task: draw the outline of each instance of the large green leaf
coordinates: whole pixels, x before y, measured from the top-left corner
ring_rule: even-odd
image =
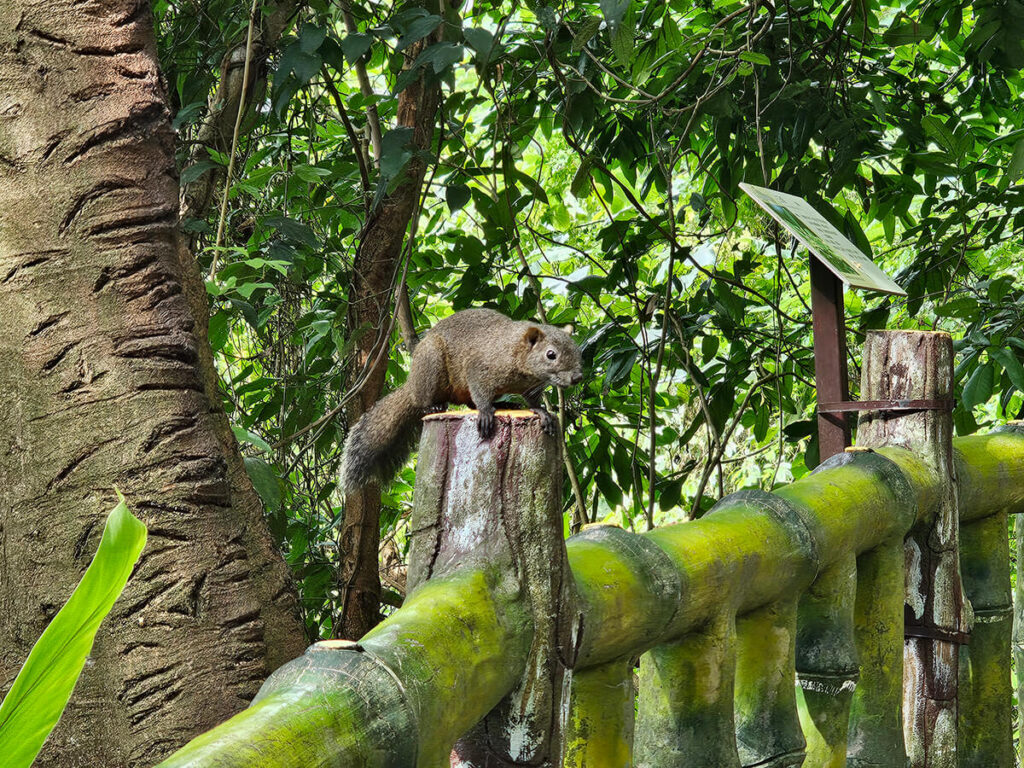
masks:
[[[96,555],[68,602],[57,614],[38,640],[0,707],[0,750],[5,768],[28,768],[63,712],[91,650],[98,627],[122,591],[144,547],[147,534],[146,526],[131,514],[122,498],[108,517]]]

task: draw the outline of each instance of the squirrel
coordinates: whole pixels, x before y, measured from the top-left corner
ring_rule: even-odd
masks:
[[[353,427],[342,450],[341,483],[346,494],[351,494],[371,480],[388,481],[406,461],[420,433],[422,417],[447,403],[474,404],[478,412],[477,432],[484,440],[492,436],[495,424],[494,398],[504,394],[519,394],[525,398],[531,410],[539,415],[544,432],[555,435],[557,420],[542,407],[540,397],[546,385],[571,386],[582,381],[581,351],[569,334],[573,329],[513,320],[491,309],[471,309],[457,312],[437,323],[415,347],[406,383],[376,403]]]

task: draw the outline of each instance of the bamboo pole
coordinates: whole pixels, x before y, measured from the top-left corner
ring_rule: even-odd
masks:
[[[567,768],[590,768],[597,765],[603,768],[633,768],[634,710],[635,694],[633,677],[634,665],[631,658],[620,659],[573,673],[570,688],[569,715],[565,730],[565,741],[563,765]]]
[[[958,725],[959,768],[1014,768],[1013,733],[1013,691],[1008,660],[1012,626],[1009,549],[1006,511],[961,526],[960,556],[965,590],[974,610],[974,624],[969,645],[960,646],[960,707]]]
[[[904,600],[901,586],[904,570],[903,537],[894,537],[862,555],[857,559],[857,591],[855,607],[855,640],[860,669],[858,681],[851,704],[847,756],[848,768],[905,768],[906,757],[902,717]]]
[[[737,655],[735,708],[738,751],[741,763],[746,766],[764,766],[768,768],[797,768],[803,764],[805,756],[805,742],[800,726],[796,703],[795,680],[795,648],[797,605],[795,597],[791,596],[740,616],[737,621]]]
[[[799,605],[796,646],[796,665],[799,689],[805,704],[806,718],[801,719],[802,728],[808,743],[806,768],[841,768],[846,765],[848,728],[852,699],[859,673],[854,631],[857,576],[856,559],[851,553],[823,571],[801,598]]]
[[[964,597],[960,573],[957,492],[953,471],[951,410],[928,406],[908,411],[865,411],[859,420],[858,447],[900,446],[920,454],[936,473],[939,492],[936,504],[922,525],[915,526],[905,544],[907,575],[905,597],[908,608],[905,624],[904,665],[904,732],[911,768],[957,768],[958,650],[970,628],[969,608]],[[866,400],[948,401],[953,397],[953,344],[949,334],[907,331],[869,332],[863,350],[862,397]]]
[[[659,645],[643,655],[640,662],[636,747],[637,768],[673,768],[684,765],[701,765],[710,768],[740,768],[740,758],[737,750],[734,714],[734,686],[736,666],[736,626],[734,612],[725,595],[721,612],[699,630],[690,634],[682,641]]]
[[[452,744],[522,680],[532,642],[530,617],[522,596],[485,562],[467,561],[444,576],[426,581],[410,593],[404,606],[360,641],[358,648],[312,649],[271,676],[254,705],[213,731],[198,738],[162,764],[163,768],[305,768],[312,764],[437,768]],[[577,586],[582,621],[575,658],[576,672],[625,658],[658,646],[686,642],[683,638],[721,618],[723,601],[742,614],[799,592],[806,584],[806,555],[793,530],[756,506],[739,504],[694,522],[660,528],[645,535],[577,536],[568,542],[568,558]],[[886,724],[899,714],[899,704],[889,706],[885,685],[898,684],[897,659],[890,658],[891,632],[902,630],[902,594],[892,586],[901,582],[902,550],[894,548],[915,519],[928,517],[940,490],[935,471],[904,448],[888,448],[878,453],[851,453],[774,494],[803,510],[804,527],[823,570],[853,553],[859,556],[855,628],[862,673],[852,704],[849,765],[900,765],[890,742],[867,744],[856,739],[888,733]],[[957,472],[971,505],[963,512],[974,520],[1004,509],[1009,513],[1024,512],[1024,435],[1001,434],[957,440],[962,455]]]

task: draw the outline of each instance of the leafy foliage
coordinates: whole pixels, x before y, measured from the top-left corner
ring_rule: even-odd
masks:
[[[956,428],[962,435],[1022,411],[1024,294],[1016,280],[1023,212],[1024,130],[1020,108],[1023,17],[1012,3],[768,3],[603,0],[599,3],[481,2],[462,14],[426,4],[363,3],[346,9],[318,1],[301,7],[267,66],[271,83],[241,152],[229,213],[229,241],[211,282],[211,340],[221,365],[225,402],[252,455],[249,465],[274,528],[302,582],[310,634],[330,633],[335,609],[336,527],[344,511],[334,483],[353,340],[343,325],[358,235],[414,154],[407,132],[395,126],[396,95],[421,73],[443,81],[444,100],[419,211],[406,242],[402,272],[420,330],[454,310],[489,305],[517,318],[535,318],[542,304],[551,323],[575,323],[589,374],[583,387],[567,394],[567,446],[577,468],[588,519],[611,518],[631,527],[685,519],[733,489],[790,481],[817,463],[806,259],[737,189],[742,180],[803,196],[905,287],[908,299],[847,294],[852,339],[851,380],[857,379],[856,339],[873,327],[943,328],[958,338]],[[189,6],[157,5],[164,62],[175,96],[184,143],[196,135],[222,49],[243,37],[247,9],[223,2],[201,13]],[[407,470],[386,495],[381,535],[401,549],[412,476]],[[189,222],[205,270],[210,264],[211,219]],[[408,354],[396,345],[388,374],[391,387],[402,382]],[[209,159],[182,169],[185,182],[228,159],[211,151]],[[412,57],[409,48],[441,25],[445,38]]]
[[[29,768],[61,716],[90,653],[97,630],[123,589],[145,545],[147,533],[145,525],[131,514],[123,499],[109,514],[96,554],[84,576],[65,606],[57,613],[34,646],[12,686],[0,705],[0,751],[8,768]]]

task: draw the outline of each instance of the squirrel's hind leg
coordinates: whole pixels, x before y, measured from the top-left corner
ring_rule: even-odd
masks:
[[[437,412],[444,409],[448,401],[447,394],[447,383],[444,379],[445,363],[439,339],[428,333],[415,348],[406,382],[412,402],[425,413]]]

